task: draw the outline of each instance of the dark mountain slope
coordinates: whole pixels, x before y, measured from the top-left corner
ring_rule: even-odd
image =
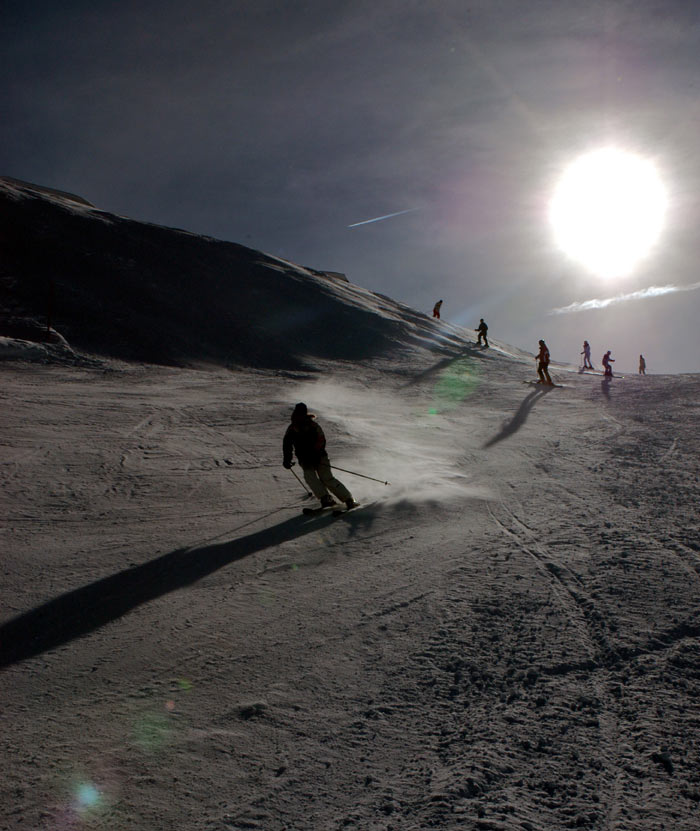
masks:
[[[59,193],[50,193],[8,179],[0,180],[0,336],[42,339],[49,313],[52,326],[78,351],[126,360],[178,365],[205,363],[291,369],[309,367],[317,359],[363,360],[410,343],[429,321],[405,307],[340,280],[274,258],[239,245],[107,214]]]

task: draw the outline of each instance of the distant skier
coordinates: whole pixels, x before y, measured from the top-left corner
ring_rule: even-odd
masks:
[[[488,327],[483,318],[482,318],[478,327],[475,331],[479,332],[478,333],[478,337],[477,344],[482,346],[482,337],[483,339],[483,345],[488,348],[489,346],[487,337]]]
[[[611,358],[611,350],[608,350],[603,357],[602,362],[605,370],[604,373],[605,377],[613,377],[613,373],[611,365],[615,360]]]
[[[645,375],[646,363],[644,357],[640,353],[639,360],[639,374],[641,375]]]
[[[591,349],[590,345],[587,340],[584,340],[583,346],[583,350],[581,354],[584,356],[583,369],[594,369],[594,368],[591,362]]]
[[[437,319],[440,319],[441,306],[442,306],[443,300],[441,299],[434,305],[433,312],[433,317]]]
[[[354,507],[356,503],[348,489],[338,480],[333,475],[328,455],[326,451],[326,438],[314,415],[309,413],[305,403],[298,403],[292,412],[291,423],[286,430],[283,440],[283,466],[289,470],[293,465],[292,454],[293,450],[302,468],[305,480],[314,494],[321,501],[321,507],[330,507],[336,504],[331,493],[349,508]]]
[[[539,379],[538,383],[553,385],[548,369],[550,358],[550,354],[547,346],[544,340],[540,339],[539,342],[539,351],[536,359],[538,363],[537,368]]]

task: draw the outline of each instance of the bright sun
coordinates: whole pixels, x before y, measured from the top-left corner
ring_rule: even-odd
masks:
[[[663,226],[667,201],[664,187],[652,163],[636,155],[611,148],[606,148],[583,155],[567,168],[557,185],[551,201],[549,215],[557,243],[567,254],[601,277],[614,278],[628,275],[646,255],[658,239]]]

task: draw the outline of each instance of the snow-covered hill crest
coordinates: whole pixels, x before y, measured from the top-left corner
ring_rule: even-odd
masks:
[[[4,253],[0,268],[0,336],[46,342],[56,338],[45,335],[48,323],[74,350],[107,358],[171,365],[247,366],[294,370],[314,367],[316,360],[362,360],[424,341],[431,345],[449,338],[450,326],[438,330],[424,315],[341,279],[338,275],[306,268],[240,245],[107,214],[74,197],[0,179],[0,223]]]

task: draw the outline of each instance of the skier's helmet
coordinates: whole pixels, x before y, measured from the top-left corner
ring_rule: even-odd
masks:
[[[291,416],[291,420],[293,424],[299,424],[304,422],[307,417],[308,413],[307,405],[301,401],[295,406]]]

